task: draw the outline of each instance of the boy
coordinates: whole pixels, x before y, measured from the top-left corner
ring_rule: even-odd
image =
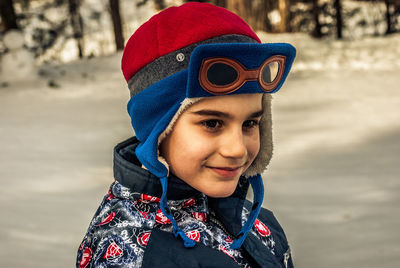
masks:
[[[131,93],[128,109],[136,136],[116,146],[114,153],[114,172],[115,180],[91,222],[87,233],[78,251],[77,267],[293,267],[289,247],[282,229],[270,211],[262,208],[263,190],[261,174],[268,164],[272,154],[270,95],[281,87],[289,71],[295,56],[295,50],[290,44],[260,44],[259,38],[241,18],[225,9],[208,4],[194,2],[167,9],[154,16],[134,33],[126,45],[122,59],[122,69]],[[245,199],[249,184],[253,187],[254,196],[253,205]]]

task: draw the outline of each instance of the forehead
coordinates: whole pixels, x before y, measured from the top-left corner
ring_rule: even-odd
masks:
[[[244,114],[253,113],[262,110],[263,107],[262,102],[262,98],[263,94],[258,93],[256,94],[240,94],[219,96],[209,97],[202,98],[202,99],[189,107],[187,111],[192,112],[205,109],[210,110],[219,111],[238,114]]]

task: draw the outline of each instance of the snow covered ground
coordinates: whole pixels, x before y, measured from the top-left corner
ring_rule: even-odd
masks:
[[[275,149],[272,163],[264,176],[266,187],[265,206],[273,210],[285,229],[292,246],[296,267],[302,268],[317,267],[399,267],[400,261],[400,179],[400,115],[400,35],[354,41],[314,40],[303,34],[281,35],[261,34],[265,42],[285,41],[293,43],[299,49],[294,68],[283,89],[275,95],[273,108]],[[74,267],[76,251],[92,216],[112,180],[112,149],[115,144],[133,135],[125,108],[129,94],[119,68],[120,54],[54,66],[40,66],[40,79],[28,81],[6,82],[4,77],[0,77],[0,195],[0,267]]]

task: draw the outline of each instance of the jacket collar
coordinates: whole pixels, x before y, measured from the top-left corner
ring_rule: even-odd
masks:
[[[156,197],[161,197],[162,193],[162,187],[159,179],[147,170],[143,169],[141,164],[135,155],[135,150],[140,141],[135,137],[133,137],[117,145],[114,149],[114,178],[122,185],[131,189],[132,191]],[[230,233],[234,235],[238,233],[242,226],[242,212],[249,184],[247,179],[241,178],[235,191],[230,197],[222,198],[208,198],[208,203],[209,209],[215,213],[215,217],[219,220]],[[175,176],[171,175],[168,179],[168,183],[167,200],[179,200],[189,198],[202,194]]]

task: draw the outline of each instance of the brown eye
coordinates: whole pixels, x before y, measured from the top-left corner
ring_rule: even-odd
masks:
[[[222,126],[222,122],[220,120],[216,120],[212,119],[214,120],[206,120],[202,122],[202,126],[203,124],[206,128],[211,129],[216,129]]]
[[[259,125],[259,122],[256,120],[248,120],[243,123],[243,128],[250,129],[255,127]]]

